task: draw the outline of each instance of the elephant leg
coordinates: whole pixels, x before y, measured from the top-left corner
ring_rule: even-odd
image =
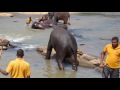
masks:
[[[61,54],[61,55],[56,54],[56,59],[58,64],[59,70],[64,70],[63,59],[64,61],[64,55]]]
[[[64,24],[67,24],[68,20],[68,18],[65,18],[64,20]]]
[[[52,46],[50,42],[50,39],[48,45],[47,50],[46,59],[50,59],[50,57],[52,50]]]
[[[75,58],[74,55],[71,55],[72,66],[72,70],[75,71],[77,71],[77,63]]]
[[[55,25],[57,25],[58,21],[59,21],[57,17],[54,17]]]

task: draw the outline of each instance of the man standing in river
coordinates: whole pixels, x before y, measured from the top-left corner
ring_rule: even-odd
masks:
[[[16,60],[9,61],[11,62],[9,63],[7,68],[6,71],[5,71],[1,69],[0,68],[0,72],[4,75],[9,75],[7,74],[11,73],[10,77],[13,78],[30,78],[30,72],[31,74],[30,69],[30,64],[23,59],[24,53],[25,52],[21,49],[17,50],[17,55],[16,53],[17,57]]]
[[[103,78],[108,78],[110,75],[110,78],[119,78],[119,74],[120,62],[120,46],[118,37],[113,37],[111,41],[113,43],[111,44],[107,44],[104,48],[103,52],[101,54],[101,58],[100,67],[103,67],[103,71],[102,74]],[[106,61],[105,59],[105,63],[103,66],[103,61],[106,54],[107,52]]]

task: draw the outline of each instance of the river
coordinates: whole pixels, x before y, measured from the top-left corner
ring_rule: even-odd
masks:
[[[9,40],[16,45],[17,45],[17,48],[13,48],[6,50],[3,51],[2,56],[0,60],[0,68],[4,69],[5,70],[10,60],[14,60],[16,57],[16,51],[20,48],[24,49],[25,53],[24,59],[28,62],[30,63],[31,69],[31,78],[101,78],[101,73],[96,71],[93,69],[82,67],[79,66],[77,72],[73,72],[72,69],[71,65],[67,64],[65,66],[65,71],[60,71],[58,68],[57,63],[55,59],[50,59],[49,61],[45,60],[45,57],[39,54],[40,53],[36,51],[36,47],[39,46],[46,46],[48,42],[50,33],[53,29],[51,28],[43,30],[37,29],[31,29],[30,26],[26,26],[26,20],[30,15],[35,22],[36,18],[40,17],[40,15],[31,15],[15,14],[15,16],[13,17],[6,17],[0,16],[0,38],[5,38]],[[107,13],[107,15],[104,15],[104,13],[101,14],[96,12],[91,14],[90,13],[75,15],[71,14],[70,22],[71,24],[72,25],[68,25],[68,29],[75,37],[77,41],[77,43],[79,47],[83,52],[84,53],[92,55],[98,57],[100,57],[100,54],[103,49],[104,45],[108,44],[106,43],[111,43],[110,40],[113,36],[118,36],[120,39],[120,34],[119,36],[120,30],[120,15],[112,15]],[[9,75],[7,76],[0,74],[0,78],[9,78]],[[80,44],[86,44],[81,46],[80,45]]]

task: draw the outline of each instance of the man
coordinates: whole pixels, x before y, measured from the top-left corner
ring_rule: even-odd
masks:
[[[32,19],[33,18],[29,17],[26,22],[27,26],[28,25],[32,22],[33,23]]]
[[[119,74],[120,62],[120,46],[118,37],[113,37],[111,41],[113,43],[111,44],[107,44],[104,48],[103,52],[101,54],[101,58],[100,67],[103,67],[103,71],[102,74],[103,78],[108,78],[110,75],[110,78],[119,78]],[[103,64],[103,62],[104,58],[106,54],[107,52],[106,61],[105,59],[105,64]]]
[[[5,71],[1,69],[0,68],[0,72],[4,75],[9,75],[7,74],[11,73],[10,77],[13,78],[30,78],[30,72],[31,74],[30,69],[30,64],[23,59],[24,53],[25,52],[21,49],[17,50],[17,55],[16,53],[17,57],[16,60],[9,61],[11,62],[9,63],[7,68],[6,71]]]

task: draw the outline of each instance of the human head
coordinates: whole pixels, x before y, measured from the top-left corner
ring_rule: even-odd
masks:
[[[21,59],[24,55],[24,51],[22,49],[18,49],[20,50],[17,50],[17,57],[21,57]]]
[[[113,37],[111,41],[112,43],[112,47],[115,48],[118,46],[119,42],[119,38],[117,37]]]

